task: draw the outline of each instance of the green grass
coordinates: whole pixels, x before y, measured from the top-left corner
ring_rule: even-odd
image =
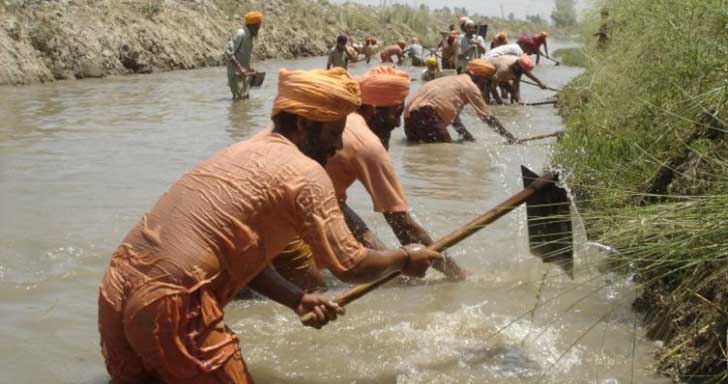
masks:
[[[698,123],[698,116],[709,111],[726,127],[728,106],[728,4],[723,0],[605,0],[584,25],[583,37],[586,72],[564,88],[560,96],[560,109],[566,118],[567,132],[555,150],[554,162],[565,168],[569,182],[575,192],[591,238],[618,248],[623,256],[619,260],[633,272],[640,283],[642,295],[637,305],[645,314],[650,334],[666,341],[665,349],[658,355],[660,368],[677,378],[700,378],[700,382],[725,382],[728,378],[726,331],[728,327],[728,215],[728,145],[725,139],[686,141],[697,130],[706,128]],[[685,150],[690,155],[674,168],[675,178],[662,202],[644,204],[646,192],[660,167]],[[607,25],[609,39],[605,47],[599,48],[593,35],[602,25]],[[609,10],[608,20],[602,20],[598,12],[603,7]]]
[[[587,67],[587,57],[581,49],[577,48],[564,48],[553,51],[553,57],[560,59],[561,64],[569,66],[580,67]]]

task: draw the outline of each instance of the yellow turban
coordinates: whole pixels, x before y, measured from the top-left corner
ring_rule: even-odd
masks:
[[[256,11],[252,11],[247,13],[244,15],[244,20],[246,25],[258,25],[262,24],[263,16],[260,12]]]
[[[429,56],[425,61],[426,66],[430,67],[434,67],[437,66],[438,62],[437,57],[433,56]]]
[[[494,65],[487,61],[480,59],[474,59],[469,62],[466,68],[467,72],[468,72],[476,76],[488,77],[493,75],[496,73],[496,69]]]
[[[280,112],[286,112],[298,115],[313,121],[324,122],[330,122],[343,119],[361,105],[360,90],[357,82],[345,69],[336,67],[330,70],[290,71],[283,69],[279,71],[278,94],[274,102],[272,116],[276,116]]]
[[[410,77],[409,73],[386,66],[381,66],[372,69],[363,75],[357,78],[361,91],[362,104],[371,105],[379,107],[387,107],[399,105],[403,103],[409,93],[410,87]]]

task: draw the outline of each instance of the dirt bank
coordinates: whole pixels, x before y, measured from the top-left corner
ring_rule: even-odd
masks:
[[[240,24],[240,15],[251,9],[261,9],[265,15],[264,26],[255,49],[256,59],[323,55],[339,33],[348,33],[360,42],[364,36],[375,35],[389,44],[397,39],[418,35],[431,43],[436,42],[440,32],[459,17],[447,11],[409,8],[404,6],[372,7],[357,5],[333,5],[325,1],[295,0],[238,1],[230,0],[0,0],[0,84],[25,84],[65,79],[76,79],[133,73],[144,73],[222,65],[223,46]],[[524,22],[514,22],[481,18],[492,26],[514,32],[532,32],[545,27]]]

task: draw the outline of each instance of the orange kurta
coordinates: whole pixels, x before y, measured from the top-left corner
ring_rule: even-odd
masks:
[[[99,298],[99,325],[102,349],[109,371],[114,378],[139,378],[142,373],[151,373],[167,382],[207,382],[206,375],[225,369],[228,361],[241,358],[236,337],[224,326],[222,308],[281,251],[298,234],[313,248],[316,263],[335,272],[349,270],[364,257],[366,250],[352,236],[339,209],[331,182],[322,167],[304,155],[283,136],[272,133],[224,149],[183,175],[128,234],[114,255],[102,281]]]
[[[417,110],[424,107],[430,107],[436,112],[442,124],[446,126],[450,124],[460,112],[466,104],[471,104],[479,117],[484,118],[488,117],[490,113],[487,105],[478,86],[471,80],[470,76],[466,74],[444,77],[430,81],[421,87],[414,95],[407,105],[405,111],[405,120],[409,117],[413,111]]]
[[[351,113],[347,118],[346,126],[342,135],[343,147],[327,163],[326,170],[330,177],[339,200],[345,202],[347,189],[357,180],[361,182],[371,197],[375,212],[400,212],[407,211],[408,207],[403,190],[394,170],[389,154],[379,139],[371,130],[362,116],[356,113]]]

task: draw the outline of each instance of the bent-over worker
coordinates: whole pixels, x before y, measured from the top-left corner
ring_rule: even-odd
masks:
[[[238,30],[236,34],[228,43],[225,49],[225,56],[227,60],[227,68],[228,84],[234,100],[247,99],[249,95],[250,82],[255,71],[251,66],[251,61],[253,46],[253,40],[257,37],[263,18],[261,13],[256,11],[252,11],[244,14],[244,25]]]
[[[559,62],[549,56],[547,43],[546,41],[548,36],[548,32],[541,32],[531,37],[525,34],[520,38],[518,39],[517,43],[527,55],[536,55],[536,64],[540,63],[540,57],[543,56],[553,61],[557,64],[558,66]],[[541,46],[543,45],[545,52],[541,51]]]
[[[342,138],[343,146],[326,164],[326,170],[332,181],[341,209],[354,236],[366,247],[377,249],[386,248],[355,211],[347,205],[347,190],[357,180],[364,186],[372,200],[374,211],[382,213],[401,244],[420,243],[428,245],[433,242],[427,231],[409,214],[409,206],[387,150],[392,130],[400,125],[404,101],[410,90],[410,77],[407,72],[384,66],[372,69],[358,79],[361,88],[362,106],[348,117]],[[327,286],[313,259],[312,253],[304,241],[297,240],[273,261],[280,274],[306,291]],[[444,263],[438,263],[434,266],[448,277],[459,279],[464,277],[460,268],[448,257]]]
[[[136,383],[158,380],[167,383],[253,383],[241,354],[238,338],[225,323],[223,307],[246,285],[300,314],[314,311],[315,317],[305,325],[319,328],[343,313],[343,308],[317,295],[306,294],[280,276],[269,264],[296,236],[301,236],[311,246],[316,262],[344,281],[365,282],[400,269],[406,275],[422,276],[439,255],[419,245],[411,245],[395,250],[374,250],[363,247],[352,235],[339,208],[331,182],[321,164],[341,146],[341,135],[348,114],[360,105],[359,86],[345,70],[338,68],[328,71],[280,71],[278,93],[273,106],[274,129],[269,134],[235,144],[222,150],[184,174],[130,231],[114,254],[104,275],[99,293],[99,327],[102,353],[113,382]]]
[[[424,83],[435,79],[441,76],[441,72],[439,64],[436,56],[430,56],[425,61],[426,68],[421,75],[421,79]]]
[[[482,94],[482,89],[488,89],[492,77],[496,72],[496,68],[491,64],[481,59],[473,59],[466,68],[466,73],[460,75],[443,77],[431,81],[421,86],[408,103],[405,110],[405,133],[409,141],[416,142],[451,142],[452,140],[447,128],[451,123],[458,133],[466,140],[475,140],[462,124],[455,123],[458,116],[466,104],[471,104],[480,119],[495,129],[498,133],[507,138],[509,142],[515,142],[516,138],[502,126],[498,120],[491,114]]]
[[[412,66],[416,66],[420,67],[425,65],[424,60],[424,49],[418,37],[412,37],[411,44],[403,49],[404,54],[410,58]]]
[[[391,45],[384,48],[380,55],[381,63],[392,63],[392,56],[396,56],[398,61],[397,60],[397,65],[401,65],[403,61],[403,57],[404,55],[403,50],[407,43],[403,40],[399,40],[396,45]]]
[[[533,60],[528,55],[524,54],[520,56],[505,55],[498,57],[485,59],[496,68],[495,80],[490,83],[490,92],[498,104],[502,104],[502,100],[497,93],[497,85],[506,88],[511,97],[511,103],[521,103],[520,92],[520,84],[521,76],[525,75],[537,83],[543,90],[547,88],[541,80],[531,73],[534,68]]]
[[[490,49],[493,49],[508,44],[508,37],[507,33],[503,31],[495,35],[491,42]]]

